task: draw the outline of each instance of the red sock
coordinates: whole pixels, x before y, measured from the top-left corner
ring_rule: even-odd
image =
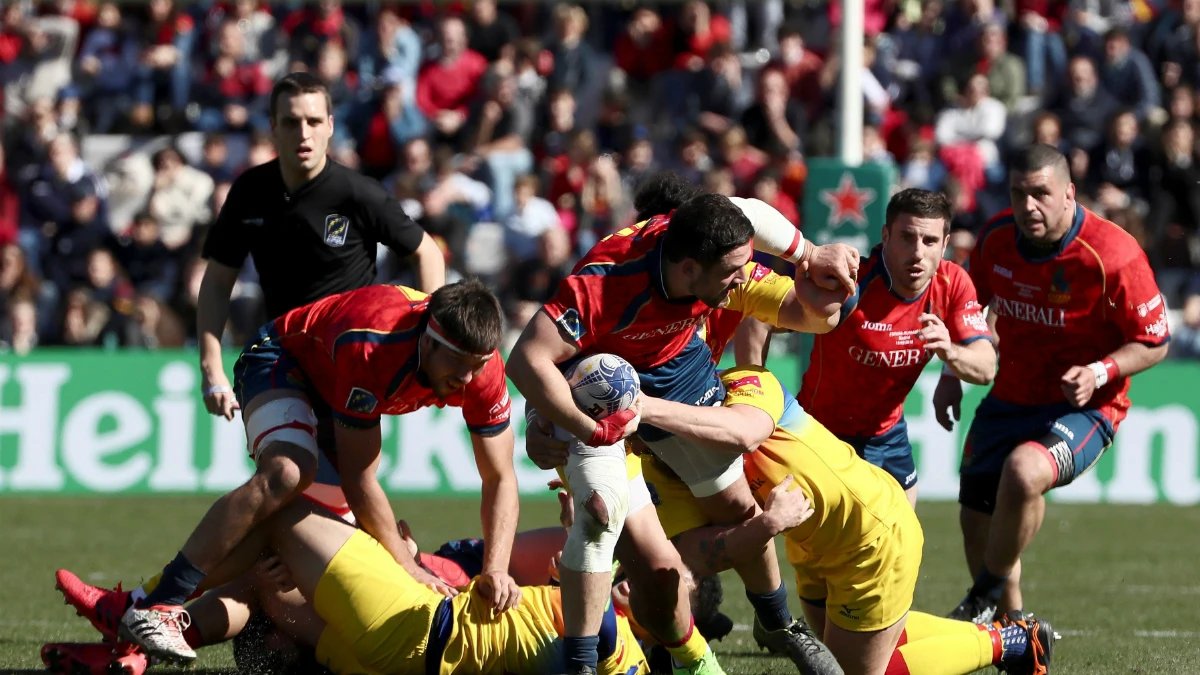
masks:
[[[893,653],[884,675],[911,675],[907,664],[903,656],[899,650],[893,651]]]

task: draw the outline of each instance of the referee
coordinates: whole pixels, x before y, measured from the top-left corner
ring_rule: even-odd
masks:
[[[209,261],[199,291],[197,317],[204,401],[209,413],[231,419],[238,406],[222,363],[221,338],[227,320],[231,293],[247,255],[252,256],[259,276],[269,319],[322,298],[375,283],[377,243],[382,243],[403,256],[415,255],[421,291],[431,293],[445,283],[445,260],[439,247],[376,182],[326,157],[334,123],[328,89],[313,75],[299,71],[286,76],[274,85],[270,100],[271,129],[278,159],[245,171],[232,185],[225,203],[204,244],[203,256]]]

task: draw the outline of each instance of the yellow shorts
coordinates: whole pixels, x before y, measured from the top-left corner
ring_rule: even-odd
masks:
[[[330,562],[317,587],[313,606],[327,623],[316,648],[316,659],[336,675],[425,675],[425,654],[433,618],[443,598],[417,582],[370,536],[357,530]],[[459,673],[506,673],[551,672],[561,664],[562,609],[559,589],[551,587],[523,587],[522,602],[515,608],[497,615],[483,599],[473,583],[450,602],[452,626],[437,669],[440,675]],[[648,672],[643,652],[634,637],[627,619],[617,616],[615,650],[599,664],[599,674],[620,675]]]
[[[785,541],[788,558],[795,571],[797,593],[801,599],[819,604],[823,599],[827,618],[838,627],[855,632],[869,632],[885,629],[900,620],[910,609],[922,559],[923,531],[914,511],[906,508],[888,530],[860,549],[816,557],[804,551],[790,540]]]
[[[814,555],[799,547],[790,539],[785,539],[789,561],[795,570],[798,596],[809,601],[825,601],[829,618],[836,625],[850,631],[867,632],[889,627],[905,615],[911,606],[923,551],[923,530],[912,509],[904,509],[888,530],[860,548],[848,552]],[[643,455],[642,468],[662,525],[669,538],[711,524],[699,508],[689,488],[664,465],[652,456]]]
[[[434,615],[443,597],[419,583],[405,571],[379,543],[363,531],[356,530],[331,560],[318,583],[313,600],[314,608],[326,623],[316,649],[317,660],[338,675],[349,673],[424,673],[424,656]]]

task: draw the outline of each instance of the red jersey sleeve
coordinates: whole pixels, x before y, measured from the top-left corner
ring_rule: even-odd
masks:
[[[949,267],[950,275],[948,314],[946,321],[951,340],[958,344],[965,344],[982,339],[990,339],[991,335],[973,284],[967,273],[952,262]]]
[[[462,405],[463,415],[469,431],[473,434],[481,436],[492,436],[500,433],[510,426],[511,402],[508,392],[503,361],[499,352],[495,351],[479,375],[471,380],[464,393]]]
[[[599,308],[602,299],[599,276],[571,275],[562,280],[555,296],[543,306],[544,310],[559,327],[561,332],[576,344],[583,351],[596,343]]]
[[[1170,338],[1165,303],[1159,290],[1145,254],[1140,251],[1114,273],[1113,303],[1117,325],[1128,342],[1140,342],[1155,347],[1167,343]]]
[[[371,390],[369,383],[373,378],[366,377],[352,364],[366,363],[366,352],[367,343],[355,342],[340,346],[335,353],[336,374],[332,392],[321,391],[331,409],[333,417],[338,423],[350,428],[367,429],[378,425],[380,421],[380,394]]]

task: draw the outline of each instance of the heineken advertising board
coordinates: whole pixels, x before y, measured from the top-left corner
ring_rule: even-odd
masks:
[[[195,352],[112,352],[42,350],[27,358],[0,357],[0,495],[45,494],[223,492],[245,481],[251,471],[241,421],[208,416],[198,395],[199,374]],[[1131,395],[1134,405],[1118,433],[1115,445],[1095,468],[1074,484],[1051,494],[1056,501],[1142,503],[1162,501],[1183,505],[1200,504],[1200,387],[1200,363],[1167,362],[1135,378]],[[481,482],[474,466],[469,436],[459,410],[425,410],[383,420],[383,458],[379,472],[385,489],[400,495],[477,495]],[[962,419],[952,434],[939,427],[929,402],[940,374],[935,364],[924,375],[906,404],[909,432],[916,449],[922,500],[954,500],[957,495],[957,472],[962,438],[985,388],[966,386]],[[527,495],[549,495],[544,484],[554,473],[538,470],[523,454],[523,399],[515,395],[513,417],[517,435],[515,458],[520,489]],[[777,357],[768,364],[794,392],[799,378],[799,365],[793,357]],[[225,362],[231,366],[236,355],[228,354]]]

